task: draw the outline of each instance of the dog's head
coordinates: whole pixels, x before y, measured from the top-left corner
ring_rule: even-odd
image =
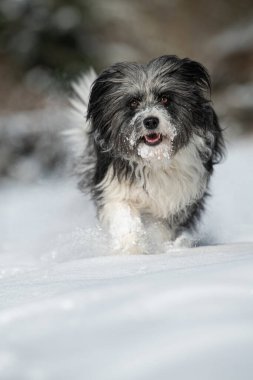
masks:
[[[209,106],[207,97],[210,86],[209,76],[205,68],[197,62],[187,59],[180,59],[175,56],[162,56],[144,65],[133,63],[119,63],[112,66],[101,73],[93,84],[88,105],[88,118],[91,122],[92,130],[96,146],[99,151],[107,152],[112,156],[134,161],[144,160],[149,161],[164,159],[170,159],[181,147],[185,146],[196,129],[205,128]]]

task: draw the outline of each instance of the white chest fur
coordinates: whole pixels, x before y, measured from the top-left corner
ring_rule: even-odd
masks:
[[[195,136],[187,146],[182,148],[170,161],[156,162],[148,168],[141,168],[138,177],[139,179],[132,184],[127,181],[118,182],[117,178],[110,180],[111,175],[110,171],[101,185],[104,191],[104,203],[126,202],[133,208],[140,211],[140,213],[147,213],[156,218],[166,218],[170,215],[173,215],[201,197],[206,190],[207,182],[207,174],[199,156],[198,149],[203,148],[203,140],[199,137]]]

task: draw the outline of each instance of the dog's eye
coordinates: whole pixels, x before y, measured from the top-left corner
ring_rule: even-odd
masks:
[[[132,99],[129,104],[130,108],[134,110],[135,109],[139,106],[140,102],[138,99]]]
[[[169,100],[167,96],[162,96],[160,100],[161,104],[164,104],[162,105],[167,106],[169,104]]]

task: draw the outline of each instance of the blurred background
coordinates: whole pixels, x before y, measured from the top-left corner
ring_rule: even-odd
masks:
[[[211,1],[197,0],[158,0],[154,1],[140,0],[13,0],[0,0],[0,7],[0,176],[28,181],[53,173],[64,173],[66,165],[66,152],[62,141],[59,137],[59,132],[68,126],[66,111],[67,97],[71,90],[70,82],[79,76],[81,72],[92,66],[99,72],[104,67],[118,61],[133,61],[144,62],[162,54],[175,54],[181,57],[189,57],[203,63],[208,69],[212,77],[214,106],[226,131],[227,139],[236,139],[253,133],[253,0],[215,0]]]

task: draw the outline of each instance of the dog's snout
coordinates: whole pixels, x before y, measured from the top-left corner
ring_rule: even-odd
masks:
[[[143,123],[146,129],[152,130],[153,129],[157,128],[157,127],[159,123],[159,119],[156,117],[149,117],[144,119]]]

